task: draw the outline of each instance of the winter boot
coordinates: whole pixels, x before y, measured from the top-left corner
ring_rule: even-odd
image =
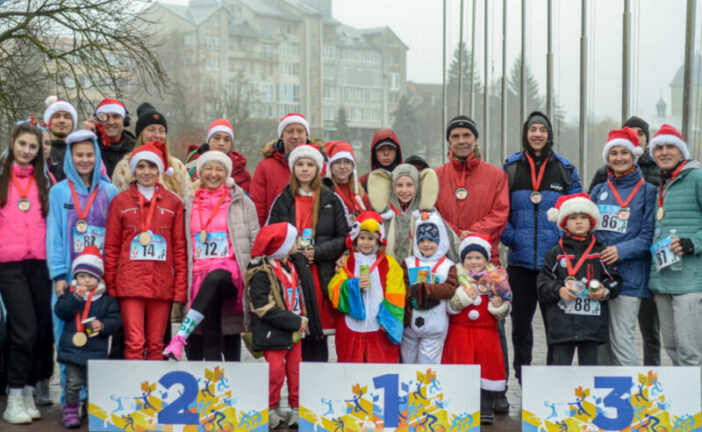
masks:
[[[36,384],[35,391],[35,399],[36,405],[41,406],[51,406],[53,403],[50,392],[49,380],[41,380]]]
[[[184,346],[187,345],[185,338],[181,334],[176,334],[171,340],[167,347],[164,349],[163,353],[164,357],[171,359],[180,361],[182,358],[182,354]]]
[[[29,414],[32,420],[41,419],[41,413],[37,408],[34,401],[34,391],[33,387],[25,387],[23,390],[23,398],[25,411]]]
[[[25,410],[23,394],[10,394],[7,398],[7,405],[3,415],[3,419],[12,424],[22,424],[31,423],[32,419],[29,413]]]
[[[80,427],[81,423],[79,417],[79,403],[66,403],[63,407],[63,414],[62,421],[65,428],[71,429],[75,429]]]

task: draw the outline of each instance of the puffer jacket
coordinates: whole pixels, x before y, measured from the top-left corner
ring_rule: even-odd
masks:
[[[660,184],[660,171],[654,160],[653,160],[648,151],[645,151],[643,155],[638,159],[637,164],[640,169],[645,181],[657,186]],[[591,181],[588,191],[590,194],[598,184],[606,182],[608,175],[606,166],[601,166],[596,172]]]
[[[661,221],[655,220],[654,243],[669,235],[671,229],[677,229],[676,237],[690,239],[693,245],[694,254],[682,256],[683,271],[673,271],[669,267],[657,272],[655,266],[651,266],[649,287],[654,294],[682,294],[696,292],[702,292],[702,240],[702,165],[694,160],[689,160],[675,180],[664,182],[665,199],[663,204],[664,212],[664,217]]]
[[[129,297],[173,301],[185,304],[187,297],[187,259],[183,205],[179,197],[159,185],[151,201],[146,203],[144,209],[139,209],[139,193],[135,182],[129,189],[118,194],[113,200],[109,210],[107,225],[104,256],[105,280],[109,296],[116,298]],[[157,205],[150,228],[153,233],[164,237],[167,245],[166,261],[144,261],[130,260],[131,243],[141,232],[142,212],[148,212],[151,205]]]
[[[42,206],[39,197],[39,191],[36,181],[33,181],[27,196],[31,206],[27,212],[20,211],[17,204],[20,199],[19,192],[10,178],[8,184],[7,200],[5,206],[0,209],[0,236],[3,240],[3,245],[0,249],[0,262],[9,262],[33,259],[40,260],[45,260],[47,256],[46,239],[47,222],[42,213]],[[11,168],[20,185],[24,187],[34,177],[34,170],[33,166],[22,167],[14,162]]]
[[[391,129],[382,129],[377,131],[376,131],[372,139],[370,149],[370,154],[371,162],[370,171],[361,176],[358,180],[364,189],[367,189],[368,178],[371,172],[377,169],[384,169],[391,172],[394,168],[403,163],[401,144],[398,135]],[[377,160],[375,151],[378,143],[385,140],[389,140],[393,142],[397,145],[397,152],[395,160],[391,164],[390,166],[381,166]]]
[[[230,193],[231,200],[227,212],[227,224],[229,237],[237,264],[243,276],[251,258],[251,250],[256,236],[260,230],[254,204],[246,195],[241,187],[235,184]],[[185,212],[185,233],[187,249],[188,271],[187,277],[188,285],[188,298],[192,299],[193,259],[192,235],[190,222],[192,217],[199,217],[193,211],[194,198],[190,197],[184,202]],[[243,332],[248,326],[248,307],[242,304],[243,315],[222,314],[222,324],[223,334],[237,334]],[[196,191],[198,187],[197,181],[195,185]]]
[[[250,190],[251,180],[251,175],[247,169],[247,160],[244,155],[236,151],[233,150],[227,153],[232,163],[232,171],[231,176],[234,180],[236,184],[244,190],[248,194]],[[194,151],[191,152],[189,157],[186,162],[186,166],[188,169],[188,173],[193,180],[197,179],[195,164],[195,162],[200,156],[202,154],[210,150],[208,144],[204,143]]]
[[[594,316],[567,314],[557,305],[561,299],[559,289],[563,286],[568,275],[563,252],[560,245],[556,245],[546,253],[543,262],[543,266],[537,278],[537,288],[538,300],[545,305],[545,320],[547,324],[547,344],[552,344],[591,341],[589,342],[607,343],[609,333],[608,320],[608,300],[616,298],[620,291],[622,278],[613,268],[602,263],[600,256],[603,246],[598,241],[579,269],[575,276],[579,280],[588,276],[601,282],[604,288],[609,289],[609,295],[600,301],[601,311],[599,316]],[[563,236],[564,249],[568,254],[573,265],[577,262],[590,244],[593,233],[583,240],[578,240],[568,235]]]
[[[649,250],[653,236],[657,189],[651,184],[645,181],[628,206],[630,210],[630,216],[627,222],[627,230],[623,233],[601,230],[596,231],[597,238],[605,246],[615,246],[619,255],[619,259],[612,267],[623,277],[621,295],[637,297],[652,297],[648,287],[649,270],[651,263],[651,255]],[[609,179],[617,190],[622,200],[626,200],[629,195],[642,177],[641,170],[637,167],[635,171],[622,177],[613,177],[609,171]],[[617,206],[619,205],[606,181],[595,186],[590,196],[595,204]]]
[[[260,227],[264,225],[268,216],[274,201],[276,198],[290,182],[290,171],[288,163],[283,152],[282,141],[278,140],[277,142],[270,142],[265,145],[262,151],[264,159],[259,162],[254,173],[250,189],[250,194],[256,207]]]

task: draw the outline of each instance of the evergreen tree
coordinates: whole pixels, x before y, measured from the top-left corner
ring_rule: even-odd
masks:
[[[426,147],[420,146],[419,139],[419,129],[417,121],[417,114],[415,109],[412,104],[409,96],[406,94],[401,96],[396,109],[392,114],[394,120],[393,121],[392,127],[399,137],[404,153],[408,155],[415,154],[426,156]]]
[[[350,134],[350,130],[348,126],[346,110],[342,104],[338,110],[335,123],[336,129],[334,136],[336,140],[350,141],[351,137]]]
[[[482,109],[483,85],[476,64],[471,70],[471,61],[472,55],[463,43],[458,46],[454,51],[453,58],[449,67],[447,87],[447,118],[449,119],[459,114],[463,114],[468,115],[480,125],[482,121]],[[462,97],[462,112],[458,113],[459,75],[459,61],[460,51],[462,51],[462,87],[461,91]],[[475,111],[471,116],[470,109],[470,85],[471,79],[473,82],[473,103],[475,107]]]

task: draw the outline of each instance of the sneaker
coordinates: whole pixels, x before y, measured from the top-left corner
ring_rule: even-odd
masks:
[[[184,346],[187,345],[185,338],[181,335],[178,334],[173,337],[168,345],[163,352],[163,356],[175,360],[180,361],[182,358],[182,354]]]
[[[49,380],[42,380],[37,383],[35,389],[35,401],[36,405],[41,406],[51,406],[53,403],[50,393],[50,389]]]
[[[294,407],[296,408],[292,408],[290,416],[287,424],[289,428],[298,428],[299,422],[299,407]]]
[[[74,429],[79,428],[81,424],[78,411],[79,411],[79,403],[66,403],[63,407],[63,413],[62,420],[64,427],[70,429]]]
[[[37,408],[34,401],[34,395],[33,388],[29,388],[25,387],[22,394],[23,398],[24,406],[25,411],[29,414],[32,420],[41,419],[41,413]]]
[[[510,404],[509,403],[505,393],[498,393],[494,401],[494,413],[499,414],[505,414],[509,413]]]
[[[269,409],[269,428],[272,429],[278,428],[284,421],[284,419],[278,414],[277,409]]]
[[[25,410],[23,394],[18,394],[14,395],[8,395],[6,408],[3,414],[3,419],[12,424],[26,424],[32,422],[32,418],[29,413]]]
[[[483,425],[492,425],[494,422],[494,415],[492,414],[481,414],[480,420],[480,424]]]

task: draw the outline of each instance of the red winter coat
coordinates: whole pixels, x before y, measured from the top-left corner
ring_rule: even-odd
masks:
[[[508,219],[510,206],[507,175],[501,169],[476,157],[466,162],[453,160],[435,169],[439,182],[439,195],[435,206],[445,221],[449,224],[456,234],[460,236],[463,231],[468,231],[490,235],[492,239],[492,248],[491,261],[495,264],[499,264],[499,253],[498,249],[500,237],[506,226]],[[455,194],[456,184],[455,175],[460,180],[463,174],[464,164],[466,169],[465,176],[465,187],[468,193],[466,199],[461,201],[457,199]]]
[[[285,155],[275,150],[273,145],[270,143],[265,146],[263,151],[264,159],[259,162],[254,173],[252,183],[250,189],[250,196],[256,207],[260,226],[264,226],[269,214],[272,205],[275,199],[289,183],[291,174],[288,163],[285,159]]]
[[[151,201],[146,203],[144,209],[139,211],[139,193],[136,187],[136,183],[132,183],[130,188],[118,194],[111,203],[107,222],[104,255],[105,279],[109,295],[116,298],[131,297],[171,301],[185,303],[187,296],[187,260],[183,205],[179,197],[159,186]],[[151,231],[165,238],[167,246],[166,261],[142,261],[130,260],[130,246],[132,241],[141,231],[141,211],[147,212],[153,202],[157,205],[151,224]]]

